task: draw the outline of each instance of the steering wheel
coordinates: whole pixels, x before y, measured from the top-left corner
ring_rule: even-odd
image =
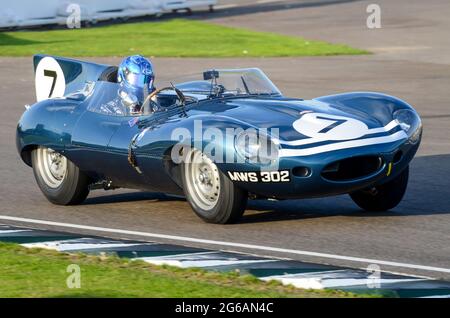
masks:
[[[151,104],[156,104],[152,99],[161,92],[167,90],[171,90],[175,91],[182,106],[184,106],[186,102],[186,98],[182,92],[180,90],[173,86],[167,86],[169,87],[164,87],[156,90],[147,96],[142,105],[141,113],[145,113],[145,109],[148,102],[149,106],[151,102]],[[151,112],[148,109],[149,113]]]

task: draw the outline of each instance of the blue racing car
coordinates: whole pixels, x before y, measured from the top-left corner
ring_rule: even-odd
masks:
[[[23,161],[33,168],[38,185],[50,202],[62,205],[80,204],[92,189],[132,188],[185,196],[195,213],[205,221],[213,223],[230,223],[238,221],[246,207],[247,199],[287,199],[321,197],[348,193],[357,205],[368,211],[386,211],[398,205],[406,191],[409,171],[408,167],[420,144],[423,126],[417,113],[407,102],[381,93],[361,92],[344,93],[307,100],[285,97],[260,69],[209,69],[182,81],[174,81],[160,88],[155,87],[153,68],[150,61],[140,56],[129,57],[118,67],[38,54],[34,58],[37,103],[27,107],[17,126],[17,149]]]

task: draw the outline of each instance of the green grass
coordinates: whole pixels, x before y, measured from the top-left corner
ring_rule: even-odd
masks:
[[[290,286],[284,286],[276,282],[263,282],[252,276],[235,273],[223,273],[209,272],[199,269],[182,269],[166,266],[155,266],[139,261],[134,261],[107,256],[99,256],[83,254],[70,254],[40,249],[28,249],[15,244],[0,243],[0,297],[152,297],[248,297],[252,298],[271,297],[356,297],[351,293],[330,290],[322,291],[301,290]],[[69,264],[76,264],[80,266],[81,272],[81,289],[69,289],[66,285],[66,281],[69,275],[66,271]]]
[[[270,33],[252,31],[238,28],[227,27],[204,22],[180,19],[161,22],[150,22],[121,24],[92,28],[40,31],[6,32],[0,33],[0,56],[28,56],[39,53],[66,56],[125,56],[139,53],[146,56],[165,57],[267,57],[341,55],[364,54],[368,52],[340,44],[332,44],[320,41],[316,41]]]

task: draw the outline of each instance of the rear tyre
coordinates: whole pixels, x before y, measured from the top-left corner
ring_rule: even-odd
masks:
[[[406,192],[409,174],[409,166],[407,166],[399,175],[387,183],[368,189],[357,191],[350,194],[350,196],[357,205],[366,211],[375,212],[387,211],[397,206],[401,201],[405,193]]]
[[[34,173],[38,186],[49,201],[58,205],[73,205],[78,204],[84,201],[89,193],[89,187],[90,181],[88,177],[83,173],[70,161],[62,155],[49,148],[39,147],[32,152],[32,164]]]
[[[196,214],[206,222],[220,224],[234,223],[238,221],[244,213],[247,202],[248,196],[247,192],[234,185],[217,167],[211,159],[197,150],[193,149],[186,156],[187,160],[182,165],[182,179],[184,192],[187,200]]]

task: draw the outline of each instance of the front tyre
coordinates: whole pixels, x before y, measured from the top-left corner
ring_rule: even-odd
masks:
[[[357,191],[350,194],[351,197],[358,206],[367,211],[376,212],[387,211],[397,206],[401,201],[406,191],[409,174],[409,166],[407,166],[399,175],[390,181],[384,184],[370,188],[371,189]]]
[[[32,165],[35,177],[39,187],[48,200],[53,203],[59,205],[73,205],[78,204],[84,201],[89,193],[89,187],[90,181],[88,177],[77,168],[72,162],[62,155],[49,148],[43,147],[39,147],[32,151]]]
[[[185,162],[182,165],[182,179],[184,192],[187,200],[196,214],[205,221],[209,223],[224,224],[237,222],[243,214],[245,209],[248,197],[247,192],[234,185],[217,167],[211,159],[197,150],[193,149],[187,154]]]

